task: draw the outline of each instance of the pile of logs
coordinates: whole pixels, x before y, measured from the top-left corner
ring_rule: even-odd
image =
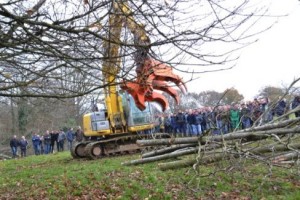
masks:
[[[228,159],[244,158],[257,159],[264,162],[275,164],[279,164],[289,162],[294,162],[298,160],[300,145],[300,140],[298,136],[300,132],[300,118],[293,118],[295,119],[280,120],[282,121],[276,120],[267,124],[233,132],[222,135],[214,135],[208,132],[197,137],[187,137],[181,138],[173,137],[165,139],[142,140],[138,140],[137,144],[144,147],[164,147],[142,154],[140,159],[123,162],[122,165],[135,165],[159,161],[168,161],[163,163],[158,164],[159,168],[163,170],[185,167],[196,166]]]
[[[11,157],[5,154],[2,154],[1,152],[0,156],[0,160],[11,159]]]
[[[11,150],[9,146],[4,146],[0,144],[0,160],[12,159],[11,158],[13,157],[9,156],[11,154]]]

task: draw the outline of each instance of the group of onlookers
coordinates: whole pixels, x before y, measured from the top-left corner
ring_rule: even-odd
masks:
[[[46,130],[45,134],[41,135],[38,134],[34,132],[31,139],[34,152],[35,155],[46,154],[54,153],[55,145],[56,147],[57,152],[64,151],[65,149],[65,142],[67,142],[67,146],[68,150],[70,150],[74,141],[80,141],[83,139],[83,135],[82,131],[80,127],[78,127],[78,129],[74,132],[73,128],[69,128],[67,131],[61,130],[56,130],[58,131],[52,130],[53,131]],[[17,157],[17,153],[18,147],[20,147],[21,153],[21,157],[25,157],[29,143],[28,142],[25,138],[25,136],[22,136],[20,140],[18,139],[16,135],[15,134],[11,140],[10,141],[10,146],[12,151],[13,157],[13,158]]]
[[[291,104],[288,104],[285,99],[280,99],[274,106],[269,102],[268,98],[264,98],[254,99],[253,101],[236,103],[229,105],[222,105],[214,107],[203,107],[195,109],[189,109],[184,112],[181,110],[175,114],[162,114],[157,118],[156,127],[156,131],[171,133],[175,135],[188,136],[192,136],[201,135],[203,132],[210,131],[214,134],[225,134],[240,129],[245,129],[255,125],[263,124],[271,121],[283,115],[288,111],[297,107],[300,105],[300,96],[295,96]],[[290,115],[288,117],[300,117],[300,110]]]
[[[19,141],[16,135],[14,135],[12,139],[10,141],[10,146],[12,151],[13,157],[13,158],[17,157],[17,153],[18,147],[19,145],[21,152],[21,157],[25,157],[26,155],[26,151],[28,144],[28,143],[24,136],[23,135]]]
[[[181,110],[175,114],[162,114],[156,118],[155,132],[164,132],[181,136],[197,136],[209,131],[214,134],[225,134],[240,129],[245,129],[255,125],[263,124],[271,121],[283,115],[287,112],[300,106],[300,96],[295,96],[292,102],[288,104],[285,99],[280,99],[275,105],[271,104],[267,98],[254,99],[254,101],[236,103],[231,105],[221,105],[214,107],[203,107],[195,109],[189,109],[184,112]],[[52,131],[47,130],[44,135],[39,135],[33,132],[32,139],[32,143],[35,155],[54,153],[55,145],[57,151],[64,151],[64,145],[66,141],[68,149],[72,149],[72,144],[74,140],[79,141],[83,140],[83,133],[80,127],[74,132],[72,127],[66,131],[62,130]],[[19,141],[16,135],[10,141],[13,157],[17,157],[17,148],[20,147],[22,157],[26,156],[26,150],[29,144],[23,135]],[[291,118],[296,117],[300,117],[300,110],[291,114],[287,117]]]

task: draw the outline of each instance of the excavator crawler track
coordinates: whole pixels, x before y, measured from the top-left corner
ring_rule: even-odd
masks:
[[[86,158],[87,159],[93,159],[93,160],[110,156],[114,156],[127,154],[131,154],[139,152],[144,150],[145,147],[141,147],[136,144],[136,140],[139,139],[145,139],[149,138],[153,139],[153,136],[147,135],[126,135],[122,136],[116,137],[100,140],[98,141],[89,141],[79,142],[75,144],[71,150],[71,154],[74,159]],[[170,138],[169,134],[161,133],[163,134],[155,134],[155,137],[166,138]]]

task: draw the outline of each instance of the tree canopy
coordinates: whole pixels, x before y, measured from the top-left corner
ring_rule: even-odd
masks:
[[[106,86],[102,81],[102,63],[107,57],[103,48],[103,41],[107,41],[112,44],[120,45],[121,70],[117,78],[130,80],[135,77],[133,55],[139,49],[134,43],[134,35],[125,27],[122,31],[121,37],[119,41],[110,40],[109,34],[109,14],[111,14],[114,3],[127,2],[131,11],[130,16],[125,13],[116,13],[126,17],[133,16],[138,24],[144,26],[151,41],[149,54],[154,58],[162,61],[181,71],[192,73],[202,72],[201,66],[214,65],[233,61],[238,58],[230,55],[235,51],[251,42],[250,37],[263,30],[250,31],[254,23],[266,13],[267,8],[260,4],[256,5],[244,0],[231,3],[227,1],[181,1],[177,0],[171,1],[101,1],[88,0],[76,2],[55,0],[51,1],[44,0],[34,1],[18,1],[4,0],[0,7],[0,96],[15,97],[49,97],[60,98],[80,96],[91,93],[98,89]],[[191,66],[198,66],[195,68],[191,72]]]

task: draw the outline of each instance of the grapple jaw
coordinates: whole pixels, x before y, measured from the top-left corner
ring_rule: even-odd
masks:
[[[179,103],[179,96],[177,91],[168,85],[168,81],[174,83],[184,94],[187,90],[187,89],[184,83],[180,77],[172,72],[172,68],[169,66],[158,61],[151,59],[146,59],[143,66],[137,70],[137,79],[133,81],[124,81],[120,88],[127,91],[133,98],[137,106],[140,110],[144,110],[146,108],[145,103],[146,101],[151,102],[156,102],[160,104],[164,112],[169,106],[167,99],[162,94],[155,91],[156,90],[165,92],[174,98],[177,104]]]

